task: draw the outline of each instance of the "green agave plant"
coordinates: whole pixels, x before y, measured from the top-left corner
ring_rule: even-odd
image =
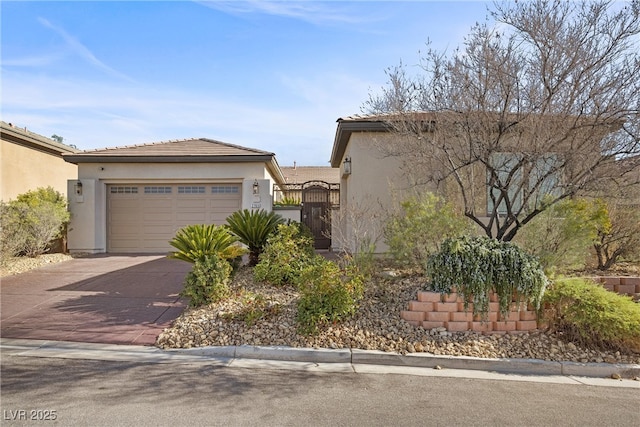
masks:
[[[214,255],[230,261],[239,257],[246,253],[247,250],[236,244],[239,240],[224,226],[198,224],[184,227],[178,231],[176,235],[169,243],[178,250],[169,255],[170,258],[178,259],[192,263],[204,260],[207,256]]]
[[[245,210],[235,212],[226,219],[230,230],[243,243],[249,248],[249,264],[253,266],[257,264],[260,253],[262,252],[267,242],[268,237],[276,231],[279,224],[284,224],[285,222],[281,216],[272,212],[267,212],[264,210]]]

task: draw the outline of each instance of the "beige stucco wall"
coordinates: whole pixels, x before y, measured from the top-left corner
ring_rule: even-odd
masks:
[[[401,162],[398,158],[384,156],[377,147],[381,144],[390,144],[395,143],[393,135],[379,132],[358,132],[352,134],[341,162],[341,191],[340,212],[336,213],[335,227],[332,244],[334,250],[358,251],[360,244],[369,241],[376,243],[375,253],[384,253],[387,249],[382,233],[384,222],[392,210],[412,188],[406,174],[401,169]],[[351,174],[345,176],[343,160],[347,157],[351,158]]]
[[[78,179],[82,184],[82,196],[76,195],[74,190],[77,180],[70,180],[67,185],[69,207],[71,218],[68,235],[68,248],[70,252],[106,253],[107,241],[106,219],[107,199],[106,186],[110,184],[127,183],[217,183],[242,183],[242,208],[271,210],[273,179],[264,163],[254,163],[231,163],[225,164],[195,163],[81,163],[78,167]],[[253,185],[256,179],[259,185],[259,194],[253,195]]]
[[[301,222],[301,213],[302,207],[274,207],[274,212],[279,215],[286,220],[296,221],[297,222]]]
[[[5,201],[15,199],[18,195],[37,188],[50,186],[62,194],[67,194],[67,180],[77,178],[78,169],[76,165],[65,162],[60,156],[49,154],[8,141],[0,140],[0,147],[1,183],[0,190],[0,200]]]

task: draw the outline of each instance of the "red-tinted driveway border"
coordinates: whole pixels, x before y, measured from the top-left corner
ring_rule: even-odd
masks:
[[[182,312],[188,303],[177,294],[182,290],[184,277],[191,268],[190,263],[169,259],[161,255],[113,255],[109,254],[79,258],[13,276],[3,277],[0,283],[1,298],[0,333],[1,338],[15,338],[117,344],[153,345],[159,333],[173,322]]]

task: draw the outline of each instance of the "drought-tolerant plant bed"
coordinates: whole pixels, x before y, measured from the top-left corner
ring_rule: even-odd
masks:
[[[167,329],[158,337],[157,345],[162,348],[186,348],[204,346],[251,345],[262,346],[282,346],[320,348],[356,348],[401,353],[424,352],[440,355],[469,356],[491,358],[529,358],[558,361],[625,363],[640,363],[640,355],[588,349],[563,341],[561,335],[539,331],[523,334],[483,335],[471,332],[450,333],[441,329],[427,330],[412,326],[400,318],[400,313],[425,285],[423,277],[386,274],[377,275],[365,285],[364,296],[356,313],[344,322],[322,327],[316,334],[304,335],[299,333],[296,321],[299,294],[295,286],[275,286],[254,282],[252,267],[243,266],[229,285],[232,296],[217,303],[199,308],[189,308]]]
[[[640,355],[621,354],[613,351],[604,352],[584,349],[561,340],[562,336],[540,332],[515,335],[482,335],[471,333],[450,334],[443,331],[429,331],[415,328],[400,318],[400,313],[424,286],[424,280],[418,276],[394,277],[387,275],[376,277],[365,286],[365,295],[355,316],[346,322],[323,329],[315,336],[298,335],[296,324],[296,305],[299,295],[294,286],[277,287],[254,282],[252,269],[245,266],[238,272],[230,286],[233,296],[216,304],[201,308],[189,308],[158,338],[157,345],[163,348],[181,348],[216,345],[281,345],[299,347],[374,349],[402,353],[422,351],[440,355],[487,357],[533,358],[546,360],[620,363],[640,363]],[[35,258],[21,257],[11,259],[2,269],[2,276],[20,273],[49,264],[66,261],[73,257],[63,254],[46,254]]]

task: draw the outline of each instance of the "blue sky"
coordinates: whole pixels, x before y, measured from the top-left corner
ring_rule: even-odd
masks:
[[[363,103],[386,83],[385,69],[403,62],[410,66],[418,63],[420,49],[424,50],[428,39],[436,49],[452,49],[461,44],[471,25],[486,18],[487,2],[385,1],[300,1],[145,1],[141,2],[91,1],[46,2],[1,1],[1,85],[2,119],[45,136],[62,135],[65,142],[84,150],[196,137],[203,137],[274,152],[280,165],[328,165],[338,118],[360,113]]]

